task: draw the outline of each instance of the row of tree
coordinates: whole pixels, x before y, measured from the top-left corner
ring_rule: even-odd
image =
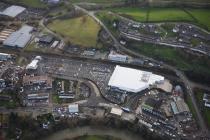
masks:
[[[34,119],[29,116],[23,117],[21,117],[16,114],[12,113],[9,118],[9,127],[7,133],[7,138],[11,139],[15,137],[15,133],[17,128],[21,130],[22,130],[22,134],[21,139],[24,140],[34,140],[49,136],[50,135],[58,131],[63,130],[68,128],[72,129],[76,127],[88,126],[92,126],[96,127],[100,129],[100,127],[103,128],[105,127],[115,129],[124,130],[128,130],[142,137],[146,140],[167,140],[168,138],[160,136],[155,133],[154,133],[149,130],[145,126],[138,124],[138,120],[137,120],[133,123],[119,119],[114,117],[96,118],[92,118],[80,119],[82,118],[63,119],[58,122],[51,123],[49,129],[43,129],[42,126],[39,121]]]

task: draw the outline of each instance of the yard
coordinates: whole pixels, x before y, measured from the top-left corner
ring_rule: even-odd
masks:
[[[83,16],[71,19],[59,20],[55,20],[48,24],[48,27],[53,31],[59,34],[65,38],[73,44],[79,45],[85,47],[97,47],[98,31],[99,33],[100,28],[101,28],[99,24],[95,22],[92,18],[86,15]]]

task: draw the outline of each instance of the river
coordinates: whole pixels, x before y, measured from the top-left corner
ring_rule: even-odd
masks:
[[[87,126],[83,127],[79,127],[71,129],[67,129],[60,131],[56,132],[53,134],[42,140],[62,140],[69,139],[81,136],[86,134],[87,135],[96,135],[100,136],[107,135],[117,138],[118,138],[122,140],[145,140],[142,137],[136,134],[134,134],[126,130],[122,130],[110,128],[102,128]]]

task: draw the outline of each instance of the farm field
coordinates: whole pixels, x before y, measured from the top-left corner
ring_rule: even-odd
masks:
[[[95,22],[92,18],[86,15],[84,15],[84,16],[71,19],[61,20],[55,20],[48,24],[48,27],[53,31],[59,34],[69,41],[73,44],[80,45],[84,47],[95,47],[97,43],[97,39],[98,33],[100,29],[100,25]]]

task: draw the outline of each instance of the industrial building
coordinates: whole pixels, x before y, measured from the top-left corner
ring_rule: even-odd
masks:
[[[110,114],[117,116],[121,116],[123,112],[122,109],[118,108],[112,108]]]
[[[204,103],[205,101],[204,105],[205,107],[209,107],[210,109],[210,95],[206,94],[204,94],[203,99]]]
[[[42,59],[40,56],[36,56],[31,62],[32,63],[29,63],[26,67],[27,70],[36,70],[38,66],[38,62]]]
[[[122,67],[118,65],[117,65],[109,81],[108,85],[112,88],[116,88],[124,91],[136,93],[146,89],[155,84],[160,84],[164,81],[164,77],[162,76],[157,75],[150,72],[148,72],[140,70],[130,68]]]
[[[28,100],[47,100],[49,97],[49,93],[40,93],[38,94],[28,94],[27,97]]]
[[[0,15],[5,15],[10,17],[14,17],[13,18],[17,16],[26,10],[26,8],[19,6],[13,5],[9,7],[4,10],[5,11],[0,12]]]
[[[35,84],[43,84],[46,86],[44,87],[48,89],[52,88],[52,79],[50,77],[46,76],[32,76],[26,75],[28,76],[24,76],[23,79],[23,86],[31,86]]]
[[[4,53],[0,53],[0,61],[5,61],[12,58],[13,57],[9,54]]]
[[[78,113],[79,112],[79,108],[78,104],[70,104],[68,107],[69,113]]]
[[[127,55],[125,55],[119,54],[113,51],[112,50],[108,56],[108,59],[114,61],[122,62],[126,62],[128,59]]]
[[[30,40],[32,35],[31,34],[31,33],[33,29],[33,27],[26,25],[25,24],[22,28],[17,31],[12,33],[3,43],[4,46],[7,46],[20,48],[24,48]]]
[[[179,114],[190,112],[189,108],[185,102],[184,99],[183,99],[179,97],[175,98],[174,96],[174,100],[175,101],[171,102],[171,107],[174,114],[174,115]]]
[[[51,44],[53,42],[54,38],[53,36],[49,35],[44,35],[39,38],[39,42],[45,44]]]

